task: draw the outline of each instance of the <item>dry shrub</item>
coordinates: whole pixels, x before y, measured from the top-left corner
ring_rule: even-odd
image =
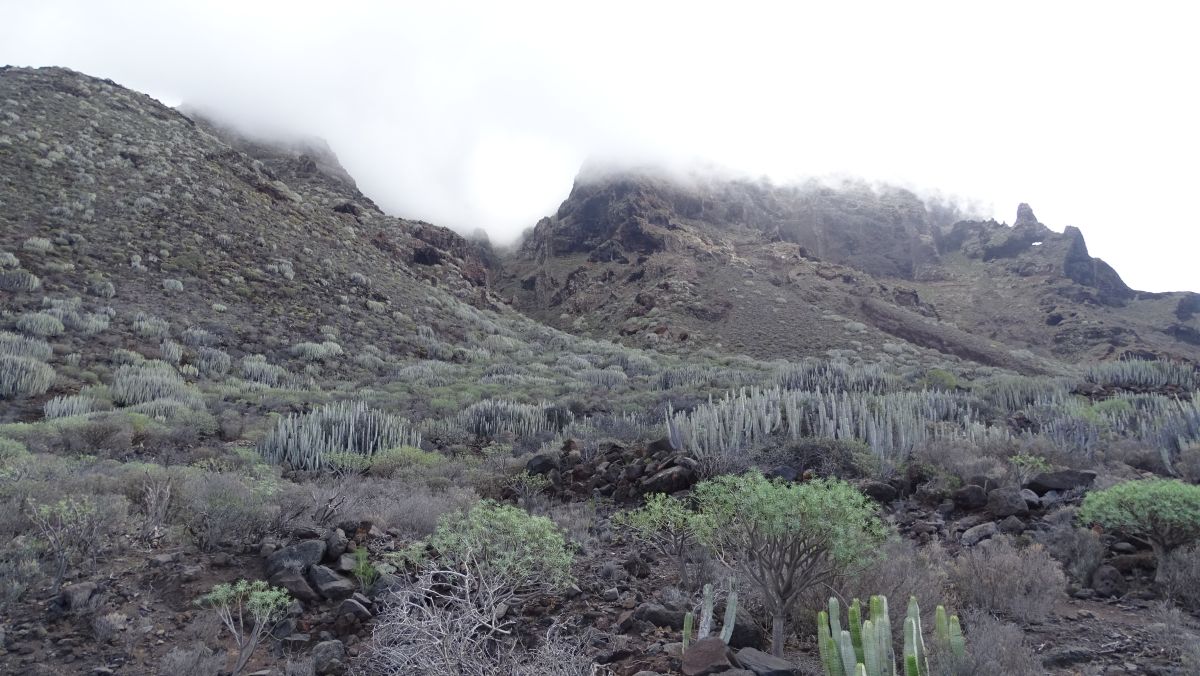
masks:
[[[986,476],[998,479],[1005,476],[1008,470],[1004,462],[995,455],[990,455],[987,451],[996,449],[985,449],[975,443],[964,440],[952,439],[937,439],[915,449],[910,459],[917,464],[932,468],[938,472],[965,481],[975,476]]]
[[[982,610],[968,610],[960,614],[966,639],[966,657],[955,673],[965,676],[995,674],[1016,675],[1039,674],[1044,673],[1044,669],[1021,629],[1012,623],[1005,622]]]
[[[1045,518],[1052,525],[1048,530],[1039,532],[1035,536],[1037,542],[1044,546],[1047,552],[1062,565],[1063,569],[1076,581],[1082,585],[1088,585],[1093,573],[1103,562],[1107,549],[1098,534],[1090,529],[1080,528],[1074,525],[1075,509],[1062,509]]]
[[[369,521],[385,529],[395,529],[406,537],[419,538],[431,534],[443,514],[464,509],[478,500],[478,496],[469,489],[454,486],[438,492],[421,483],[365,477],[358,477],[337,487],[346,498],[334,511],[331,522],[354,521]]]
[[[385,601],[384,609],[376,618],[370,641],[355,665],[357,673],[366,675],[419,674],[433,676],[591,676],[594,663],[585,657],[584,642],[562,636],[555,625],[535,647],[520,641],[513,616],[497,616],[497,606],[508,596],[485,576],[476,576],[477,570],[458,571],[427,569],[413,582],[394,590]]]
[[[279,510],[272,497],[278,484],[266,480],[256,479],[232,472],[209,472],[193,469],[179,484],[179,518],[202,551],[213,551],[222,545],[256,540],[269,531]]]
[[[963,605],[995,613],[1015,621],[1038,622],[1046,618],[1065,590],[1065,577],[1059,565],[1040,544],[1036,544],[1023,548],[1017,548],[1008,537],[996,537],[963,552],[949,567],[950,580]]]
[[[1200,544],[1194,544],[1188,547],[1179,549],[1168,555],[1162,563],[1161,582],[1162,591],[1166,597],[1181,608],[1194,613],[1200,613]]]
[[[216,676],[223,670],[225,659],[224,654],[214,652],[206,646],[198,644],[190,648],[176,648],[170,651],[163,659],[158,670],[160,674],[175,676]]]
[[[1179,609],[1165,602],[1154,605],[1148,617],[1150,623],[1145,634],[1152,649],[1171,660],[1176,660],[1190,669],[1184,673],[1200,673],[1200,628],[1195,619],[1188,617]]]
[[[595,504],[591,502],[569,502],[548,504],[546,514],[557,526],[563,530],[569,541],[579,546],[582,550],[587,551],[596,545],[598,538],[607,535],[596,531],[599,526]]]

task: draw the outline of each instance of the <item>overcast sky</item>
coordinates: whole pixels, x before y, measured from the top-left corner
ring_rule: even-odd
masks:
[[[1018,201],[1030,202],[1040,220],[1056,230],[1072,224],[1082,228],[1092,253],[1109,260],[1132,286],[1149,290],[1199,289],[1200,41],[1192,3],[1018,2],[740,3],[664,2],[391,2],[72,2],[0,0],[0,64],[65,66],[136,88],[175,106],[182,101],[219,110],[251,129],[325,137],[364,192],[392,213],[470,231],[484,227],[496,242],[508,241],[559,205],[584,159],[601,156],[682,163],[702,161],[782,182],[804,177],[849,174],[978,201],[996,219],[1012,222]]]

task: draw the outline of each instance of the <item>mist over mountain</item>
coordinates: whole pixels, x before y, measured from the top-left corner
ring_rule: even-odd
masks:
[[[1091,250],[1080,228],[1046,226],[1029,203],[1016,204],[1011,225],[967,203],[863,178],[774,181],[692,163],[594,159],[513,247],[384,210],[333,143],[297,130],[250,129],[205,106],[170,107],[128,86],[61,67],[0,67],[0,672],[13,674],[487,676],[778,676],[865,671],[850,631],[859,628],[882,674],[906,649],[886,627],[906,627],[908,664],[921,637],[937,674],[1195,673],[1200,656],[1200,293],[1139,291]],[[850,610],[835,664],[833,638],[845,599]]]

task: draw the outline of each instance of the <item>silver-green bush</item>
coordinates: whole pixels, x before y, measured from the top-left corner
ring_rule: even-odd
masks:
[[[42,362],[28,357],[0,355],[0,398],[7,399],[39,395],[46,392],[53,381],[55,374],[53,368]]]
[[[421,434],[404,418],[370,408],[363,402],[338,402],[320,407],[309,413],[281,418],[260,444],[259,449],[263,456],[273,463],[287,463],[297,469],[316,470],[325,468],[331,453],[352,453],[370,457],[383,451],[403,445],[418,446],[421,440]]]

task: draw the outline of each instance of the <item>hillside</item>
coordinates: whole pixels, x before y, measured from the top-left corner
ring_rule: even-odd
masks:
[[[180,112],[119,85],[60,68],[0,68],[0,673],[36,674],[554,676],[783,675],[816,674],[828,649],[812,619],[828,600],[891,596],[890,626],[902,628],[908,607],[931,629],[942,605],[961,617],[966,648],[952,656],[943,635],[927,630],[932,662],[945,674],[1195,673],[1200,553],[1188,520],[1168,544],[1110,516],[1080,517],[1087,500],[1111,488],[1158,486],[1186,519],[1200,498],[1200,373],[1195,364],[1196,295],[1136,293],[1087,251],[1077,230],[1053,234],[1023,205],[1014,226],[978,222],[900,191],[855,186],[779,188],[736,181],[675,183],[643,174],[581,178],[562,208],[508,255],[437,226],[382,214],[319,138],[253,138],[189,107]],[[783,533],[782,547],[815,567],[771,571],[789,598],[755,569],[759,532]]]
[[[1108,264],[1089,256],[1081,231],[1070,226],[1058,234],[1039,222],[1028,205],[1020,205],[1014,225],[967,220],[951,206],[926,203],[906,190],[862,184],[775,186],[766,183],[698,176],[667,178],[653,170],[601,171],[584,171],[555,215],[541,220],[506,264],[500,287],[521,309],[559,328],[661,349],[712,347],[763,357],[820,355],[831,349],[853,349],[872,359],[919,348],[1025,372],[1055,371],[1067,364],[1138,354],[1196,360],[1200,355],[1200,320],[1194,310],[1200,296],[1187,293],[1154,294],[1130,290]]]

